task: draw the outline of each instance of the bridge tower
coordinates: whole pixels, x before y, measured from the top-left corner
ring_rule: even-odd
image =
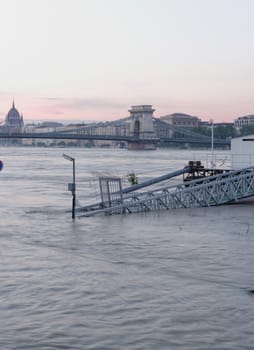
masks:
[[[153,112],[156,110],[152,108],[152,105],[140,105],[136,106],[132,106],[129,111],[131,116],[130,134],[134,137],[134,140],[128,143],[128,150],[152,150],[156,149],[157,142],[157,137],[154,130],[153,121]]]

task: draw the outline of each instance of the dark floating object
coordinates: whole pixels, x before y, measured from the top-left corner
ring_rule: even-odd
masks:
[[[248,294],[250,294],[254,295],[254,289],[251,289],[247,290]]]

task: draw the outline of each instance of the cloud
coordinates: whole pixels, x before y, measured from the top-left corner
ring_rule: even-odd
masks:
[[[59,108],[62,108],[71,110],[76,109],[74,110],[81,109],[83,110],[88,109],[97,109],[95,110],[102,109],[119,109],[126,108],[126,104],[121,102],[113,102],[109,100],[106,100],[98,98],[71,98],[51,97],[42,98],[42,99],[53,103],[53,105]]]

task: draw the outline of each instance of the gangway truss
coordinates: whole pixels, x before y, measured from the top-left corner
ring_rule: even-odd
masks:
[[[177,185],[165,186],[142,192],[135,190],[133,192],[121,190],[121,185],[117,182],[117,186],[113,186],[116,190],[113,197],[118,201],[113,201],[111,205],[103,206],[99,203],[85,207],[77,208],[77,216],[79,217],[103,214],[114,214],[133,213],[182,208],[207,207],[228,204],[235,201],[254,196],[254,166],[248,168],[232,171],[226,171],[222,173],[214,175],[183,182]],[[184,167],[183,173],[189,168]]]

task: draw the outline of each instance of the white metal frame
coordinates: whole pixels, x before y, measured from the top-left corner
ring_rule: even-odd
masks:
[[[108,208],[99,209],[85,212],[79,211],[79,217],[100,214],[129,213],[161,210],[165,210],[180,208],[206,207],[225,204],[252,196],[254,196],[254,167],[235,171],[231,171],[226,173],[192,181],[186,182],[176,186],[161,187],[152,191],[143,192],[139,193],[137,192],[130,195],[123,196],[122,204],[118,205],[114,205]]]

